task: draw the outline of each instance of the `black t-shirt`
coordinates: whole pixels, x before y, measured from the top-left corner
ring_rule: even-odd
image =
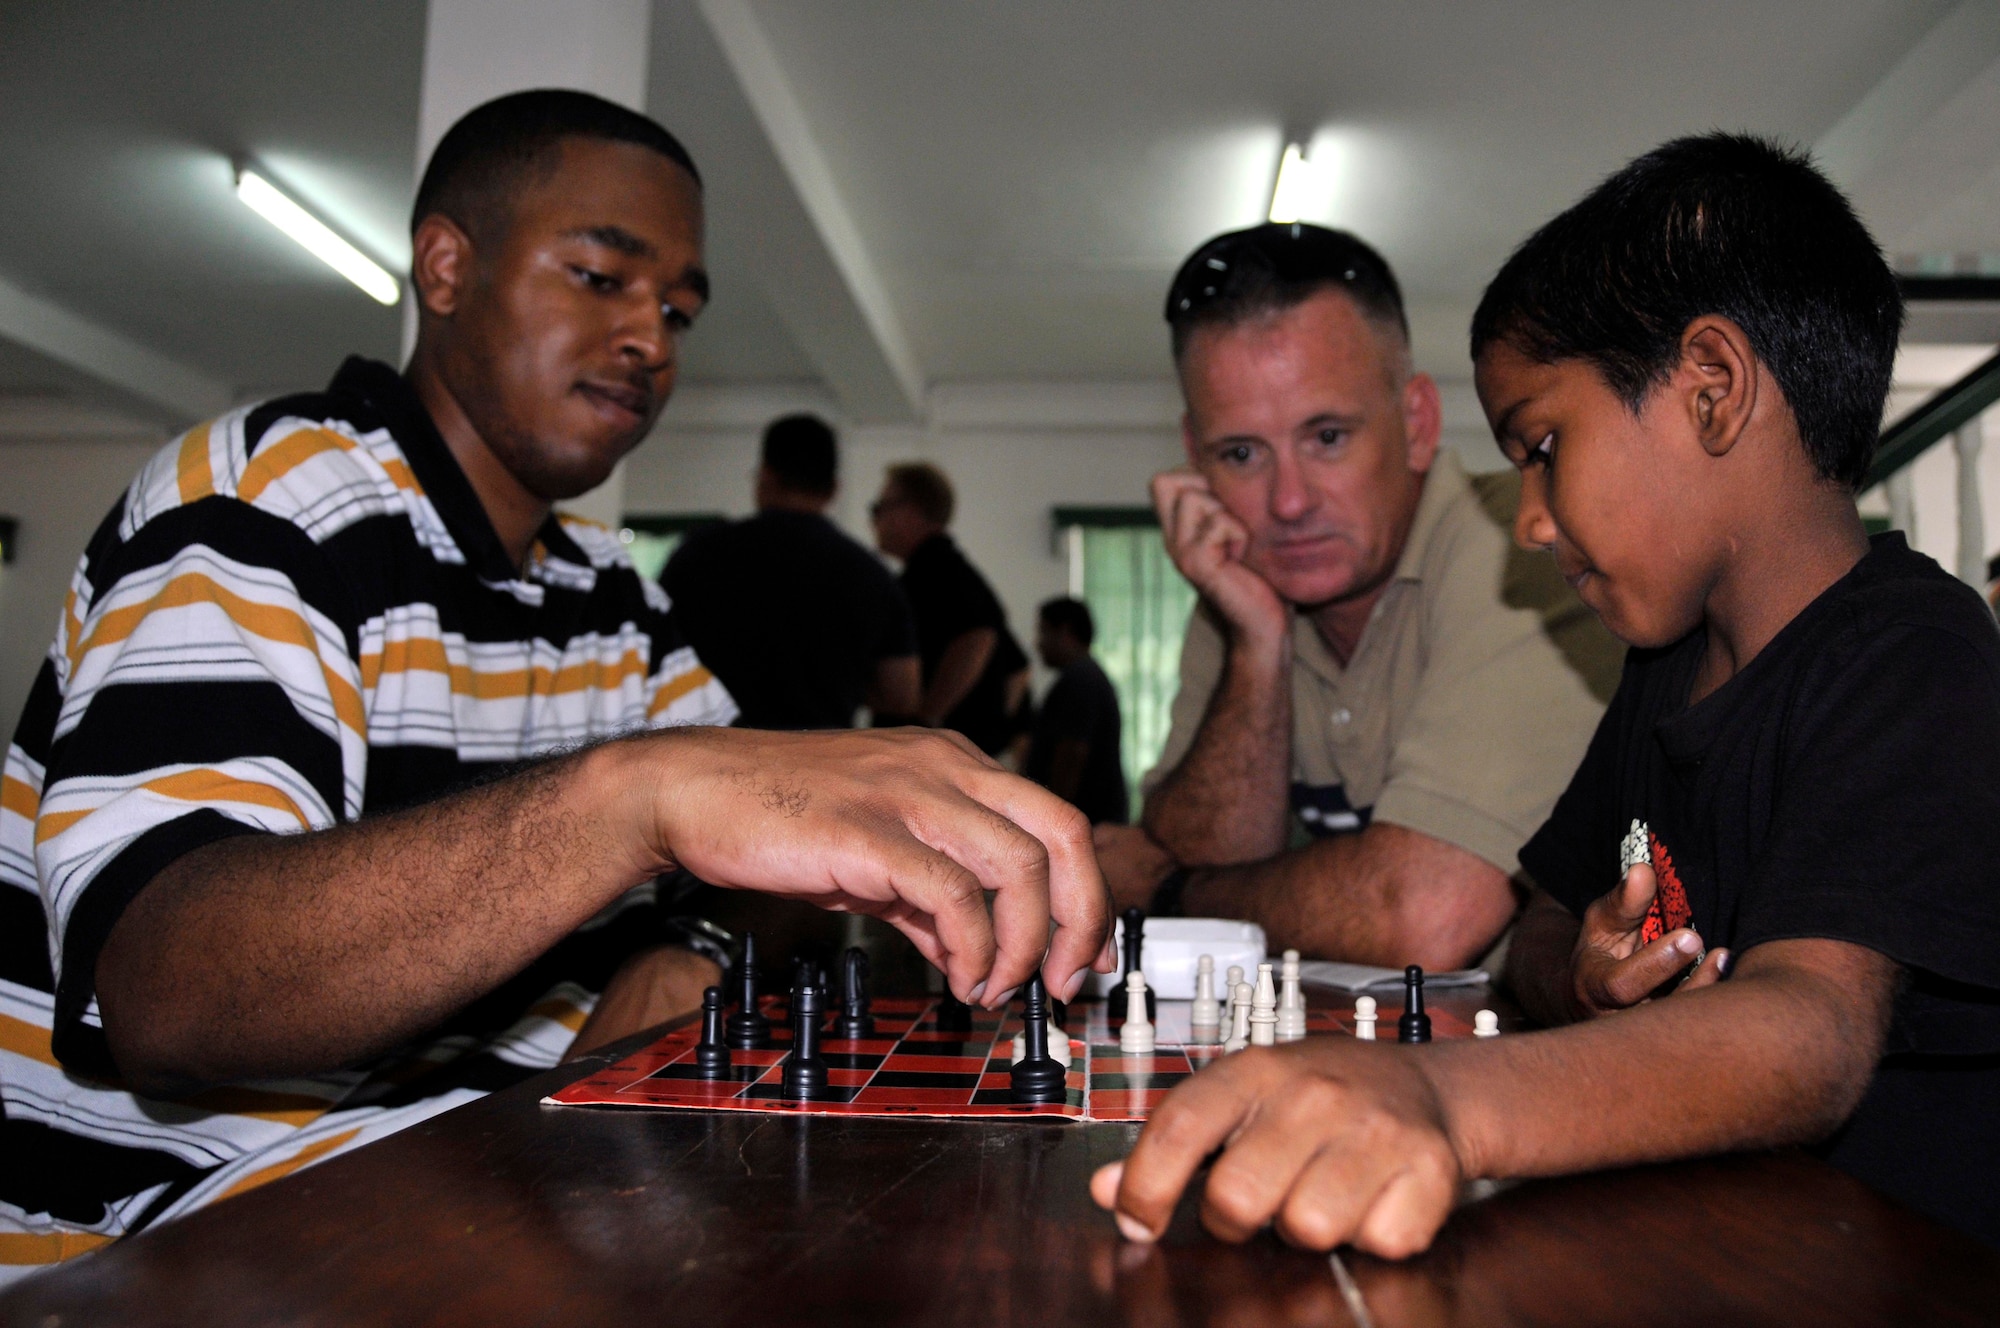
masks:
[[[1069,664],[1051,687],[1035,719],[1023,775],[1047,786],[1057,742],[1067,739],[1087,742],[1089,749],[1075,803],[1093,823],[1124,823],[1128,818],[1127,793],[1120,758],[1121,721],[1118,699],[1111,681],[1093,659],[1086,655]]]
[[[880,660],[917,653],[910,610],[891,573],[869,551],[817,514],[768,510],[748,519],[695,532],[674,554],[661,577],[677,619],[702,661],[718,676],[741,708],[740,725],[768,730],[851,727]]]
[[[1667,648],[1630,651],[1621,683],[1569,788],[1519,858],[1533,880],[1576,914],[1615,885],[1626,861],[1650,861],[1660,881],[1647,938],[1683,925],[1738,953],[1779,938],[1830,938],[1862,945],[1898,961],[1907,973],[1879,1070],[1851,1120],[1820,1150],[1832,1163],[1922,1210],[2000,1246],[2000,868],[1992,851],[2000,823],[2000,630],[1978,596],[1893,534],[1875,537],[1870,554],[1794,619],[1732,679],[1695,705],[1687,704],[1706,638],[1700,629]]]
[[[1009,630],[1003,608],[990,586],[946,534],[940,533],[923,542],[907,559],[900,582],[913,612],[925,687],[929,685],[949,642],[970,631],[988,627],[999,634],[998,643],[978,681],[960,704],[944,720],[944,727],[962,732],[985,752],[997,753],[1007,745],[1014,727],[1005,705],[1005,680],[1027,666],[1027,657]]]

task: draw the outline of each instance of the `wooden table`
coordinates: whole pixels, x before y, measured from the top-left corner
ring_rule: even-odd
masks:
[[[1204,1235],[1189,1203],[1159,1247],[1126,1245],[1085,1193],[1092,1169],[1129,1151],[1137,1127],[613,1111],[539,1106],[542,1094],[606,1061],[595,1057],[53,1271],[0,1299],[0,1322],[8,1325],[335,1323],[617,1326],[648,1324],[917,1325],[1346,1325],[1357,1321],[1328,1260],[1265,1239],[1231,1248]],[[2000,1319],[2000,1255],[1924,1220],[1806,1156],[1781,1152],[1522,1184],[1458,1212],[1429,1253],[1400,1265],[1341,1255],[1374,1325],[1992,1323]],[[1467,1017],[1483,997],[1437,992],[1432,1001]]]

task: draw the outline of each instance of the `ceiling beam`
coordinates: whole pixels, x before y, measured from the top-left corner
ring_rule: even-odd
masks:
[[[764,30],[745,0],[697,0],[659,5],[655,17],[655,76],[647,105],[678,133],[707,140],[696,151],[713,150],[717,160],[706,167],[713,251],[730,256],[755,275],[791,337],[853,422],[903,422],[920,419],[925,397],[925,377],[884,283]]]
[[[2000,0],[1965,0],[1920,39],[1858,103],[1820,138],[1814,156],[1836,182],[1851,188],[1886,160],[1967,85],[2000,58]]]
[[[27,293],[0,277],[0,336],[77,372],[167,424],[181,428],[232,406],[234,394],[227,384],[75,314],[46,299]]]

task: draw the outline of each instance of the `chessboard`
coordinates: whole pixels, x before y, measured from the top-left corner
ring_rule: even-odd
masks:
[[[772,1025],[769,1048],[734,1051],[727,1078],[702,1078],[694,1064],[698,1025],[676,1028],[642,1050],[543,1099],[554,1105],[888,1117],[1027,1118],[1084,1121],[1141,1121],[1173,1087],[1224,1053],[1221,1047],[1194,1042],[1188,1001],[1158,1001],[1155,1051],[1141,1056],[1122,1053],[1117,1036],[1123,1021],[1101,1000],[1070,1005],[1067,1020],[1071,1049],[1065,1101],[1028,1105],[1013,1102],[1009,1091],[1012,1041],[1023,1028],[1018,1005],[1005,1011],[970,1011],[970,1028],[940,1026],[938,998],[874,998],[875,1038],[852,1040],[832,1036],[832,1016],[820,1050],[829,1072],[826,1095],[809,1101],[786,1100],[780,1080],[790,1044],[783,999],[766,995],[761,1003]],[[1307,1011],[1307,1036],[1353,1035],[1352,1011],[1311,1007]],[[1435,1038],[1471,1037],[1472,1027],[1445,1010],[1430,1010]],[[1396,1010],[1381,1009],[1383,1032],[1393,1041]]]

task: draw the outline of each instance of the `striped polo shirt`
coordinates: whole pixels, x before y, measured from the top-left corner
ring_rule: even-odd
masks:
[[[0,813],[0,1282],[350,1148],[555,1063],[618,962],[660,935],[650,886],[633,893],[422,1042],[366,1066],[302,1079],[232,1085],[168,1103],[125,1092],[109,1056],[93,989],[96,956],[127,901],[179,855],[224,836],[316,830],[433,797],[518,760],[647,726],[730,722],[736,707],[676,631],[663,590],[638,576],[613,532],[592,523],[553,517],[540,530],[524,570],[511,563],[469,483],[406,382],[388,366],[350,358],[325,391],[242,408],[191,430],[148,463],[95,534],[75,574],[59,626],[6,756]]]

